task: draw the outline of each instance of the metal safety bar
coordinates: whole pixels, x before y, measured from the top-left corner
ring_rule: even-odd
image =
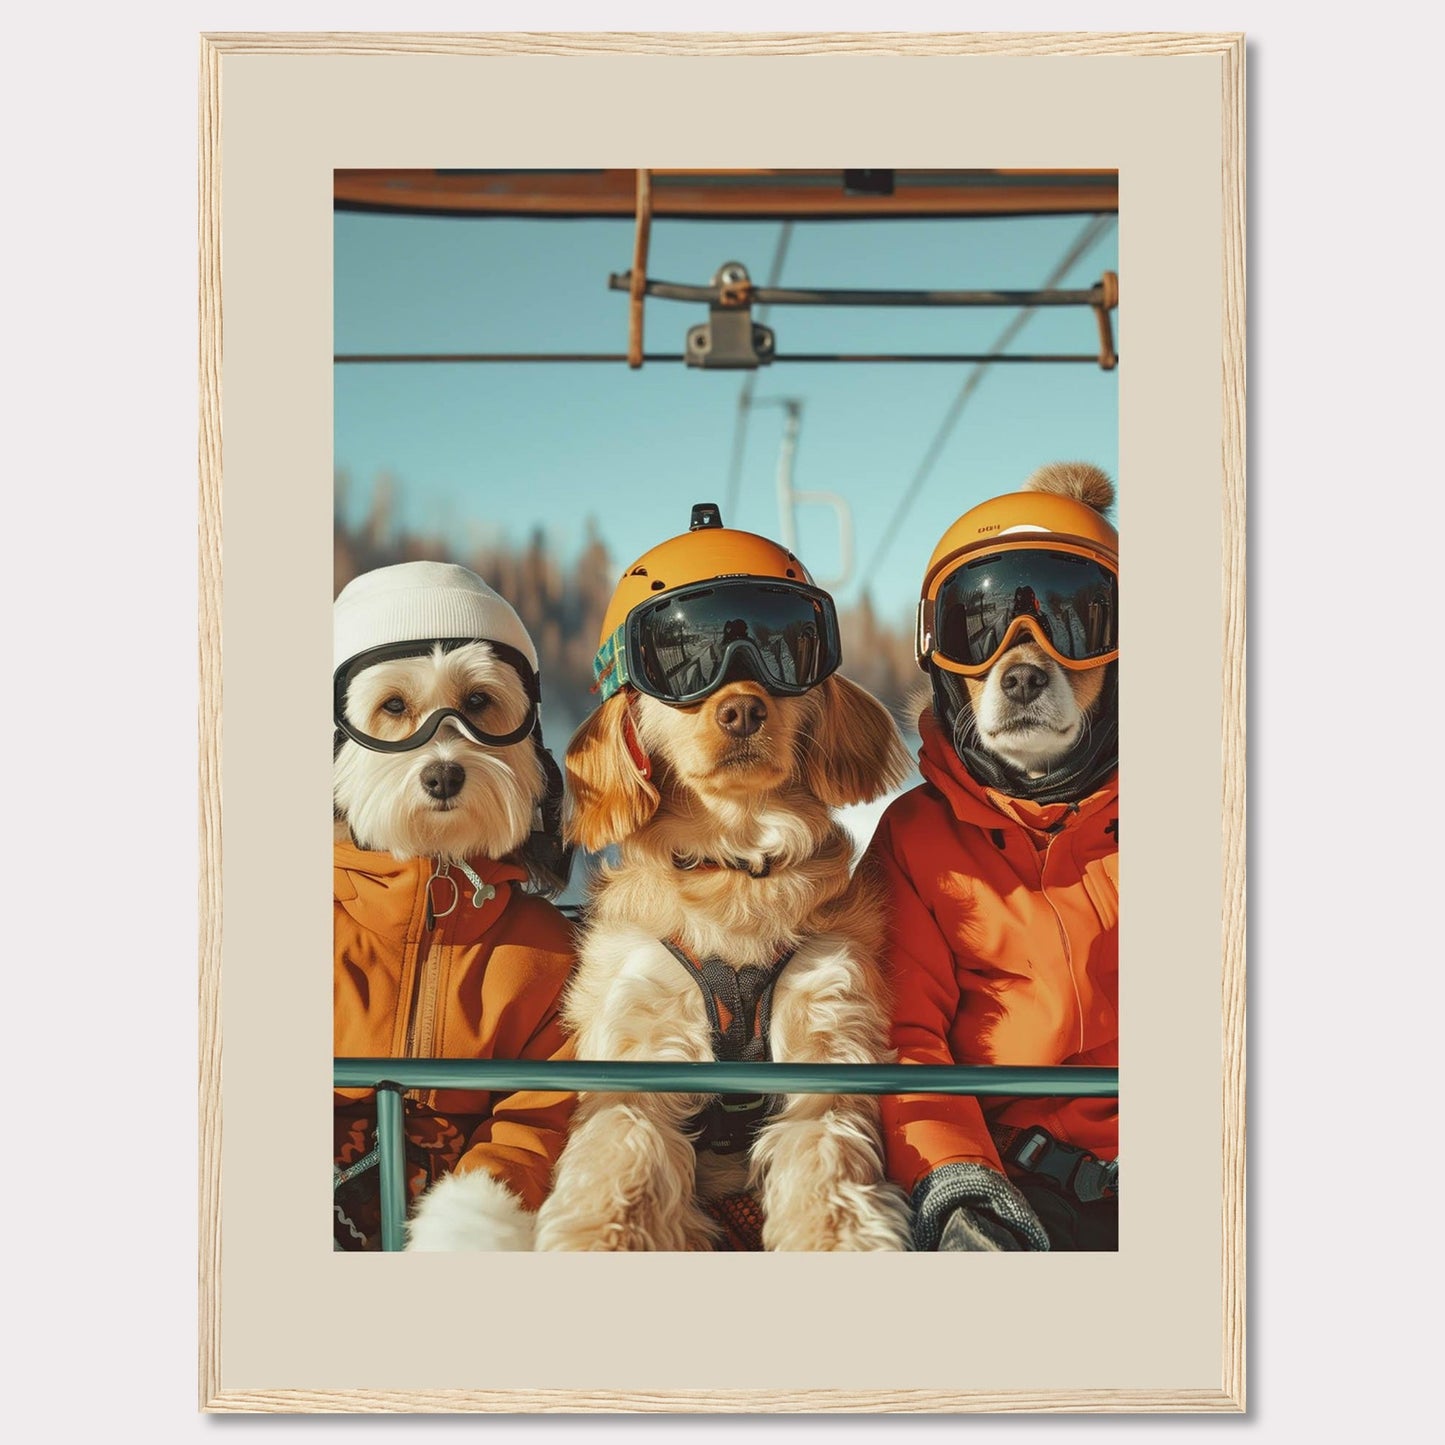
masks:
[[[624,352],[552,352],[340,353],[332,357],[336,364],[623,363],[636,370],[646,362],[677,363],[721,369],[751,369],[776,362],[873,364],[890,363],[938,363],[962,365],[1089,363],[1111,371],[1118,363],[1110,313],[1118,304],[1118,279],[1114,272],[1105,272],[1100,282],[1088,289],[981,290],[829,290],[754,286],[741,263],[727,262],[706,287],[647,280],[640,268],[609,276],[609,288],[630,293],[628,350]],[[751,308],[771,305],[1008,307],[1021,308],[1076,306],[1092,309],[1098,321],[1101,348],[1096,354],[983,352],[829,353],[778,352],[772,331],[753,322]],[[709,304],[709,324],[691,328],[684,353],[645,353],[642,348],[643,301],[647,297]],[[645,264],[646,245],[645,204],[640,194],[636,255]]]
[[[401,1091],[396,1085],[388,1083],[377,1086],[377,1132],[383,1251],[399,1251],[404,1245],[403,1223],[406,1216],[405,1144],[404,1109]]]
[[[406,1088],[700,1093],[719,1092],[784,1094],[831,1093],[883,1095],[924,1093],[1040,1097],[1118,1097],[1118,1071],[1115,1067],[793,1064],[342,1058],[334,1059],[334,1088],[376,1089],[383,1251],[403,1249],[406,1202],[404,1159],[405,1137],[401,1090]]]
[[[1085,289],[1058,289],[1053,283],[1063,277],[1057,272],[1043,287],[1024,289],[839,289],[756,286],[741,261],[724,262],[707,285],[688,285],[649,279],[635,260],[633,270],[609,275],[608,288],[631,294],[630,365],[641,366],[641,313],[646,297],[708,305],[708,321],[688,329],[684,359],[689,366],[715,370],[753,370],[778,360],[802,360],[803,356],[779,354],[775,332],[753,317],[753,308],[790,305],[842,307],[1010,307],[1028,314],[1040,307],[1083,307],[1095,312],[1101,345],[1097,358],[1033,356],[1029,360],[1096,360],[1101,369],[1112,370],[1119,362],[1113,343],[1111,312],[1118,304],[1118,276],[1107,270],[1095,286]],[[987,357],[932,354],[815,357],[810,359],[876,361],[967,360],[976,364],[996,359],[1002,348],[997,345]],[[639,199],[639,248],[635,254],[642,255],[643,209]]]
[[[1046,307],[1079,306],[1096,307],[1106,304],[1106,283],[1101,282],[1088,289],[961,290],[784,288],[749,285],[733,294],[745,296],[750,305],[786,305],[897,307]],[[647,297],[707,304],[729,297],[728,288],[717,285],[690,285],[648,279],[643,282],[640,290]],[[609,289],[635,293],[632,271],[609,275]]]
[[[1066,363],[1100,364],[1099,354],[979,353],[785,353],[776,354],[773,361],[793,363],[948,363],[953,364]],[[364,353],[334,354],[335,364],[414,364],[631,363],[628,352],[584,353],[495,353]],[[646,362],[685,362],[684,353],[645,353],[641,359]]]

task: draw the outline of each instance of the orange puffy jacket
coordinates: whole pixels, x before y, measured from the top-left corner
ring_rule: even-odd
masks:
[[[922,784],[893,802],[881,820],[869,850],[888,880],[892,911],[887,953],[894,996],[893,1038],[901,1062],[930,1064],[1117,1065],[1118,839],[1117,778],[1079,803],[1042,805],[996,793],[971,777],[928,709],[920,719]],[[906,1095],[881,1099],[889,1174],[909,1192],[934,1168],[957,1161],[1002,1166],[988,1125],[1042,1126],[1056,1137],[1112,1160],[1117,1154],[1117,1101],[1089,1099]]]
[[[575,959],[571,924],[549,901],[519,891],[524,871],[508,863],[473,858],[469,864],[496,893],[475,907],[470,883],[455,869],[451,875],[459,885],[456,907],[427,927],[427,882],[434,867],[429,859],[405,860],[339,843],[334,848],[334,1050],[337,1056],[544,1059],[571,1057],[558,1016],[559,999]],[[570,1093],[410,1090],[406,1096],[409,1192],[414,1196],[444,1173],[486,1169],[535,1211],[547,1193],[552,1167],[561,1151],[576,1095]],[[336,1163],[344,1169],[369,1151],[375,1110],[369,1090],[337,1090],[336,1095]],[[446,909],[452,894],[441,880],[432,886],[438,909]],[[375,1193],[374,1172],[365,1192]]]

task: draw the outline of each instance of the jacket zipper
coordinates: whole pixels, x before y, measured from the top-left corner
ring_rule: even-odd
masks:
[[[1045,880],[1046,868],[1052,848],[1060,835],[1048,839],[1039,871],[1040,890],[1054,917],[1061,941],[1075,1001],[1079,1043],[1077,1052],[1082,1054],[1084,1050],[1084,1022],[1082,1001],[1073,964],[1071,943],[1061,916],[1049,893]]]
[[[443,946],[439,937],[444,919],[437,919],[417,945],[405,1039],[405,1057],[422,1058],[433,1057],[435,1050],[435,1016]],[[406,1097],[414,1101],[422,1101],[431,1091],[419,1088],[407,1091]]]

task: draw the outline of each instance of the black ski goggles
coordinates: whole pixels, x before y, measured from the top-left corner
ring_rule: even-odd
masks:
[[[334,671],[333,720],[338,733],[371,750],[386,753],[408,752],[429,743],[443,723],[450,722],[465,736],[482,745],[501,748],[523,741],[537,727],[540,703],[539,679],[525,655],[511,646],[490,639],[458,638],[406,642],[369,649],[351,657]],[[489,730],[489,712],[496,708],[480,689],[484,701],[469,713],[448,707],[434,710],[421,719],[416,729],[404,738],[387,738],[368,731],[364,722],[353,722],[347,715],[348,694],[356,678],[365,670],[385,661],[430,655],[438,646],[448,652],[482,641],[495,657],[512,668],[521,678],[528,702],[522,721],[503,733]]]
[[[839,667],[841,651],[835,606],[828,593],[804,585],[747,577],[718,580],[678,589],[636,607],[599,650],[594,661],[595,689],[605,700],[625,685],[670,704],[685,705],[705,699],[723,683],[737,662],[745,661],[753,676],[772,694],[799,695],[820,683]]]
[[[948,671],[969,676],[981,675],[1025,632],[1064,667],[1077,670],[1104,664],[1118,657],[1118,572],[1111,560],[1089,548],[1055,544],[1046,549],[1024,543],[993,549],[942,574],[920,604],[917,653],[921,666],[931,662]]]

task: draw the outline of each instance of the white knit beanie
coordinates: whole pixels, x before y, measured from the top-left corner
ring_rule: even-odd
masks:
[[[404,642],[457,638],[497,641],[520,650],[536,672],[537,656],[532,640],[513,607],[477,575],[460,565],[419,560],[375,569],[355,577],[335,599],[333,617],[333,668],[371,648]]]

